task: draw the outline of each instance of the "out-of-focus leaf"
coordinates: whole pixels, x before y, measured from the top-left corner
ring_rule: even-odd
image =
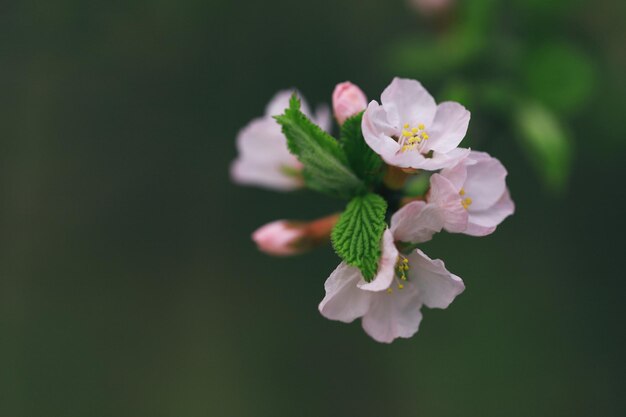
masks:
[[[437,97],[439,101],[456,101],[468,108],[473,108],[474,98],[474,91],[469,83],[458,79],[453,79],[446,83],[442,91]]]
[[[555,43],[542,46],[532,51],[526,60],[525,73],[527,89],[532,96],[550,108],[560,113],[568,114],[578,110],[591,95],[595,82],[595,70],[591,59],[584,53],[568,43]]]
[[[428,190],[430,186],[430,173],[425,172],[410,179],[405,186],[405,193],[407,197],[419,197],[424,195]]]
[[[515,116],[515,120],[519,132],[518,137],[532,165],[547,187],[553,191],[560,192],[564,190],[570,173],[572,157],[572,149],[570,140],[559,121],[551,111],[537,103],[526,103],[519,107]]]

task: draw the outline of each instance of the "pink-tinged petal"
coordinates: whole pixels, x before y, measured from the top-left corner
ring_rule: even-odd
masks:
[[[460,159],[455,165],[449,168],[443,169],[440,174],[449,180],[457,190],[461,190],[465,183],[467,176],[467,166],[477,163],[468,157],[474,153],[472,150],[471,152],[467,153],[464,158]]]
[[[389,122],[399,128],[406,123],[415,126],[421,123],[429,126],[434,119],[437,107],[434,99],[422,85],[422,84],[415,80],[399,78],[396,77],[381,95],[381,102],[383,107],[387,113]]]
[[[472,199],[471,210],[483,210],[492,206],[500,199],[506,188],[506,184],[505,180],[507,172],[503,165],[495,158],[490,157],[487,159],[479,159],[475,164],[467,166],[467,177],[463,187],[467,196]],[[478,153],[472,153],[482,158],[484,154]],[[470,160],[473,154],[470,154]]]
[[[330,133],[331,127],[331,115],[329,107],[326,105],[319,105],[316,109],[315,114],[312,121],[325,131]]]
[[[458,294],[463,292],[465,288],[463,281],[457,276],[451,273],[445,268],[445,264],[440,260],[432,260],[419,249],[408,256],[409,264],[408,279],[416,286],[420,301],[429,308],[439,308],[444,309],[448,307]]]
[[[354,267],[349,266],[343,261],[329,277],[324,284],[326,295],[319,305],[319,311],[325,317],[332,320],[336,320],[348,323],[359,317],[363,316],[369,308],[370,304],[370,300],[373,293],[361,290],[357,287],[357,283],[363,278],[359,269]]]
[[[347,119],[361,112],[366,109],[368,103],[365,95],[359,87],[349,82],[344,82],[336,85],[332,97],[334,115],[340,125],[342,125],[345,121]]]
[[[381,240],[381,257],[379,261],[378,271],[373,280],[368,283],[363,278],[358,284],[358,286],[361,290],[373,292],[383,291],[387,289],[393,281],[395,273],[395,267],[398,257],[398,251],[394,243],[394,239],[391,230],[386,229]]]
[[[289,102],[291,97],[294,93],[300,98],[301,104],[301,111],[306,115],[310,117],[311,115],[310,109],[305,99],[300,95],[298,91],[294,89],[288,90],[282,90],[277,93],[271,100],[266,108],[265,115],[269,117],[278,115],[283,114],[285,110],[289,107]]]
[[[371,305],[369,309],[362,319],[362,326],[366,333],[375,340],[382,343],[390,343],[397,338],[410,338],[418,331],[422,316],[420,311],[421,305],[418,292],[416,290],[414,285],[408,282],[402,290],[396,289],[391,293],[386,292],[374,294],[371,301]]]
[[[456,148],[465,136],[470,122],[470,112],[464,107],[458,103],[454,102],[445,102],[437,105],[437,111],[432,126],[427,128],[429,139],[426,144],[428,150],[433,150],[437,152],[446,153],[451,151]]]
[[[385,110],[377,102],[372,101],[364,113],[361,126],[363,135],[366,142],[371,149],[378,154],[389,163],[400,150],[400,145],[391,137],[399,135],[399,131],[388,122]]]
[[[515,207],[508,190],[505,191],[497,203],[493,206],[487,209],[476,211],[472,210],[471,205],[469,212],[468,227],[463,233],[474,236],[484,236],[492,233],[503,220],[514,213]]]
[[[446,178],[439,174],[433,174],[430,179],[431,186],[428,197],[428,202],[437,206],[441,212],[444,222],[444,227],[448,232],[455,233],[463,232],[467,228],[468,216],[468,212],[463,206],[461,197],[457,188]]]
[[[433,171],[448,168],[458,164],[460,160],[464,159],[470,152],[470,149],[458,148],[446,153],[433,152],[432,158],[422,158],[411,167],[428,171]],[[408,151],[403,154],[409,154],[414,151]]]
[[[274,256],[286,256],[298,254],[302,251],[297,242],[305,237],[305,232],[304,228],[295,226],[284,220],[279,220],[267,224],[256,230],[252,235],[253,240],[261,251]]]
[[[423,201],[416,201],[408,204],[403,207],[394,214],[391,219],[391,231],[396,241],[415,243],[422,243],[430,240],[435,233],[441,231],[444,223],[443,217],[441,211],[437,205],[433,204],[428,204]]]
[[[301,188],[303,184],[300,178],[292,173],[301,170],[301,164],[287,149],[286,141],[276,121],[270,118],[260,118],[254,120],[239,132],[237,139],[237,147],[239,154],[231,166],[231,175],[234,181],[240,184],[255,185],[276,190],[285,191]],[[291,171],[291,175],[286,172]]]

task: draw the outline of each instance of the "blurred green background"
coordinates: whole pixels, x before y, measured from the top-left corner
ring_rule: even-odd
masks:
[[[625,2],[618,0],[572,1],[459,1],[456,7],[436,16],[424,16],[404,1],[357,0],[302,2],[283,0],[235,2],[223,0],[21,1],[0,4],[0,416],[36,416],[614,416],[623,415],[625,289],[623,266],[626,95]],[[448,310],[427,310],[417,337],[380,346],[366,336],[358,323],[347,325],[323,319],[317,310],[326,277],[339,262],[330,247],[293,259],[273,259],[258,252],[248,236],[257,226],[277,218],[310,219],[341,209],[344,203],[306,192],[283,194],[232,185],[228,169],[235,156],[234,139],[239,129],[261,112],[276,90],[297,86],[311,103],[328,102],[335,83],[351,79],[375,99],[395,74],[420,79],[437,99],[456,98],[473,111],[467,144],[489,152],[505,163],[517,212],[491,236],[481,239],[441,233],[423,249],[465,280],[467,289]]]

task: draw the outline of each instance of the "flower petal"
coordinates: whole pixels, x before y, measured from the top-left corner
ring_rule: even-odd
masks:
[[[363,291],[358,288],[357,284],[362,278],[361,272],[358,268],[352,267],[342,262],[333,272],[326,281],[324,285],[326,295],[319,305],[319,311],[325,317],[332,320],[336,320],[348,323],[359,317],[363,316],[369,308],[370,302],[371,292]]]
[[[289,103],[291,96],[295,93],[299,98],[301,102],[301,111],[310,118],[311,114],[310,109],[306,101],[298,91],[294,89],[289,89],[287,90],[282,90],[275,94],[275,95],[270,101],[266,108],[265,115],[269,117],[276,116],[284,113],[285,109],[289,108]]]
[[[472,152],[469,157],[477,156],[481,159],[474,164],[467,167],[467,177],[463,187],[468,197],[472,197],[471,211],[478,210],[483,210],[492,206],[500,199],[506,188],[506,180],[507,172],[503,165],[495,158],[488,156],[485,160],[484,153]]]
[[[285,169],[298,171],[301,167],[299,161],[288,151],[285,140],[276,121],[270,118],[259,118],[254,120],[239,132],[237,139],[238,157],[231,166],[231,175],[234,181],[241,184],[262,186],[266,188],[284,191],[293,190],[302,187],[302,181],[296,176],[290,176],[285,173]]]
[[[399,78],[396,77],[381,95],[381,102],[383,107],[387,113],[389,122],[397,128],[401,128],[403,124],[408,123],[413,126],[420,124],[430,125],[435,116],[437,108],[435,100],[422,85],[422,84],[415,80]]]
[[[446,153],[456,148],[465,136],[469,125],[470,117],[470,113],[465,107],[458,103],[454,102],[444,102],[437,105],[437,111],[432,126],[427,128],[430,139],[427,141],[428,149],[433,150],[437,152]]]
[[[391,230],[396,241],[415,243],[422,243],[430,240],[435,233],[441,231],[444,223],[443,216],[438,206],[434,204],[428,204],[423,201],[416,201],[408,204],[403,207],[394,214],[391,219]]]
[[[389,123],[385,110],[376,101],[372,101],[368,106],[362,118],[362,132],[367,145],[389,163],[388,159],[392,158],[400,149],[400,145],[391,137],[395,135],[399,135],[399,131]]]
[[[510,197],[509,191],[506,189],[502,196],[495,205],[487,209],[475,212],[469,211],[468,227],[463,233],[474,236],[484,236],[492,233],[496,228],[505,218],[514,213],[515,207],[513,202]]]
[[[433,174],[430,179],[431,186],[428,197],[428,202],[437,206],[440,210],[444,223],[444,227],[448,232],[455,233],[463,232],[467,228],[468,216],[468,211],[462,206],[462,198],[459,192],[449,180],[440,174]]]
[[[370,308],[363,317],[362,322],[362,326],[366,333],[375,340],[382,343],[390,343],[397,338],[408,338],[414,335],[418,331],[422,316],[420,310],[422,305],[419,299],[419,295],[414,286],[407,284],[403,290],[395,290],[391,294],[385,293],[378,293],[373,295]]]
[[[419,249],[408,256],[409,266],[408,279],[416,285],[420,300],[429,308],[439,308],[444,309],[448,307],[458,294],[463,292],[465,288],[463,281],[457,276],[449,272],[441,260],[432,260]]]
[[[331,114],[330,109],[328,105],[319,105],[316,109],[315,114],[312,120],[316,124],[325,131],[329,133],[331,129]]]
[[[430,158],[423,158],[412,166],[416,169],[421,169],[429,171],[433,171],[452,167],[459,163],[459,161],[465,158],[470,153],[470,149],[460,148],[456,148],[451,151],[446,153],[442,153],[434,151]],[[413,151],[408,151],[403,154],[409,154]]]
[[[362,290],[376,292],[386,290],[392,283],[395,273],[395,267],[398,257],[398,251],[395,246],[393,236],[390,230],[386,229],[381,240],[381,257],[379,261],[378,272],[374,279],[368,283],[363,278],[357,285]]]

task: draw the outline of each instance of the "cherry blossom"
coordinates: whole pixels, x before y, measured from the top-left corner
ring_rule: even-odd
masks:
[[[437,105],[434,99],[418,81],[409,79],[395,78],[381,95],[381,104],[375,101],[370,102],[363,116],[362,129],[364,139],[371,148],[382,157],[387,164],[401,168],[414,170],[419,169],[432,171],[453,166],[463,157],[469,153],[469,149],[457,148],[467,131],[471,113],[460,104],[455,102],[444,102]]]
[[[441,229],[442,224],[432,206],[420,201],[411,203],[401,209],[393,216],[390,229],[385,231],[381,243],[381,255],[377,274],[371,282],[366,282],[359,269],[342,262],[327,279],[324,286],[326,294],[319,306],[320,313],[328,319],[349,323],[360,317],[364,331],[378,342],[390,343],[397,338],[409,338],[417,332],[422,319],[421,308],[424,305],[430,308],[447,308],[458,294],[465,289],[462,279],[449,272],[441,260],[433,260],[418,248],[405,255],[399,252],[394,241],[410,241],[416,243],[430,239],[433,233]],[[411,218],[418,218],[419,222],[409,222]]]
[[[304,185],[300,174],[302,167],[301,163],[287,149],[286,140],[273,116],[281,114],[289,105],[289,100],[294,91],[285,90],[276,94],[268,105],[264,116],[253,120],[238,133],[237,140],[238,158],[231,164],[231,176],[235,182],[245,185],[253,185],[280,191],[288,191],[300,188]],[[319,107],[312,120],[325,130],[330,130],[330,114],[327,107]],[[311,118],[311,113],[306,102],[302,98],[302,112]]]
[[[444,229],[450,232],[458,232],[476,236],[483,236],[492,233],[503,220],[514,212],[515,208],[506,185],[507,172],[500,161],[483,152],[472,151],[469,155],[452,168],[445,169],[430,178],[431,186],[428,198],[429,202],[438,206],[444,221]]]

